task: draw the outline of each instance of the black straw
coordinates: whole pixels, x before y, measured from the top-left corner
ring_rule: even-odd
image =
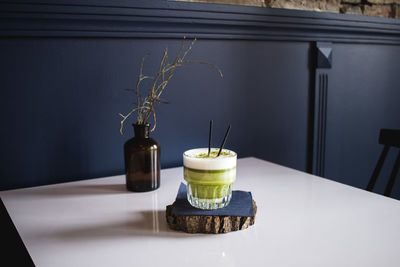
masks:
[[[219,150],[217,157],[219,157],[221,153],[223,147],[225,143],[231,127],[231,126],[230,124],[226,132],[222,143]]]
[[[210,156],[211,150],[211,144],[212,134],[212,130],[213,120],[210,120],[209,135],[208,151],[208,156]]]

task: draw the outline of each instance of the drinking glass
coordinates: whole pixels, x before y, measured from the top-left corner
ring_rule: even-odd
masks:
[[[184,179],[187,183],[187,197],[190,204],[197,208],[211,210],[226,207],[230,202],[232,195],[232,187],[233,183],[236,179],[236,172],[237,154],[233,151],[227,149],[223,149],[218,157],[219,148],[212,148],[209,156],[208,152],[208,148],[197,148],[183,152]]]

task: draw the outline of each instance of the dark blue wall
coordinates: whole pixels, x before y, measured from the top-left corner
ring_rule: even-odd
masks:
[[[153,74],[164,49],[168,46],[171,56],[180,47],[180,40],[142,40],[54,39],[2,39],[2,54],[1,71],[5,74],[1,91],[2,99],[7,99],[1,109],[4,126],[2,132],[2,188],[18,187],[123,173],[122,145],[125,140],[133,135],[131,126],[132,120],[127,124],[124,137],[119,134],[119,112],[127,113],[135,99],[132,93],[123,89],[134,87],[142,54],[151,53],[143,71]],[[307,43],[289,44],[248,41],[222,41],[198,40],[189,59],[199,59],[218,64],[224,73],[224,79],[220,78],[215,70],[203,65],[187,65],[177,71],[175,76],[168,86],[164,97],[171,103],[158,106],[158,123],[154,138],[162,144],[162,167],[179,166],[182,162],[182,152],[189,148],[207,145],[209,119],[214,119],[214,143],[217,147],[229,122],[233,126],[226,146],[238,152],[239,157],[257,155],[262,156],[261,146],[267,146],[272,139],[272,149],[266,149],[266,156],[271,160],[305,170],[305,150],[307,106]],[[282,70],[289,71],[300,70],[296,79],[285,79]],[[295,65],[290,62],[293,57],[297,59]]]
[[[0,190],[105,176],[124,173],[122,144],[133,135],[129,120],[123,137],[119,133],[119,112],[126,113],[134,101],[133,95],[124,89],[134,87],[141,58],[147,53],[151,54],[145,65],[145,73],[153,74],[164,48],[168,47],[171,54],[176,52],[184,35],[200,37],[189,57],[218,64],[224,72],[224,79],[220,78],[215,70],[207,66],[192,64],[178,70],[174,78],[169,84],[164,96],[171,104],[158,106],[158,126],[153,136],[162,145],[162,167],[180,166],[182,152],[189,148],[207,145],[208,119],[214,119],[214,145],[219,143],[228,124],[233,124],[226,146],[238,152],[239,157],[254,156],[308,172],[313,159],[313,106],[315,41],[333,41],[333,67],[329,71],[329,89],[327,110],[326,157],[326,177],[361,188],[365,187],[380,150],[377,140],[379,129],[385,127],[400,128],[397,77],[399,70],[400,21],[396,20],[367,17],[297,11],[158,1],[131,1],[82,0],[78,3],[64,0],[61,5],[38,0],[36,5],[20,2],[1,4],[0,52],[1,94],[2,104],[0,108],[2,127],[0,134],[1,149]],[[395,189],[395,197],[400,197],[400,190]]]
[[[308,123],[309,111],[309,73],[310,43],[290,42],[262,42],[252,49],[258,50],[257,58],[262,60],[254,70],[254,79],[248,79],[248,86],[252,93],[248,96],[252,104],[248,114],[254,125],[253,151],[254,156],[304,171],[307,169],[307,129],[312,126]],[[258,61],[253,58],[253,62]],[[249,64],[249,69],[253,65]]]
[[[334,180],[365,189],[366,184],[374,169],[383,146],[378,144],[379,132],[380,128],[400,129],[400,90],[399,86],[400,62],[400,46],[335,44],[333,47],[334,51],[334,62],[329,74],[330,80],[328,95],[327,130],[326,163],[326,177]],[[390,175],[397,153],[397,149],[393,149],[389,153],[374,192],[383,193],[385,187]],[[393,190],[393,196],[400,198],[400,180]]]

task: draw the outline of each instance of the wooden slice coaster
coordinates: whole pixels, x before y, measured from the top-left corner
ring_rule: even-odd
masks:
[[[205,215],[195,216],[188,216],[180,215],[178,216],[171,214],[172,209],[175,203],[166,207],[166,216],[167,222],[170,228],[174,230],[187,232],[188,233],[199,233],[216,234],[247,229],[251,225],[255,224],[255,217],[229,216],[209,216]],[[254,214],[255,216],[257,211],[257,207],[255,202],[253,199]]]

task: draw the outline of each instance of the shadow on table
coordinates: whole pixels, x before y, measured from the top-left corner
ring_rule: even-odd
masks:
[[[90,195],[113,194],[125,194],[129,193],[132,194],[136,194],[136,192],[132,192],[127,190],[125,184],[119,183],[121,184],[87,184],[81,185],[83,184],[77,185],[72,184],[70,185],[64,184],[61,186],[53,185],[55,186],[38,187],[32,188],[19,193],[24,195],[39,196],[69,196]],[[20,192],[16,192],[13,194],[17,194]]]
[[[162,237],[175,238],[183,238],[205,236],[201,234],[191,234],[175,231],[170,229],[167,224],[165,215],[165,210],[159,210],[157,211],[143,211],[132,214],[131,219],[127,216],[126,220],[120,221],[110,222],[110,218],[106,223],[101,223],[95,222],[91,225],[67,229],[50,233],[48,237],[59,239],[66,241],[77,242],[82,241],[86,242],[91,241],[98,241],[108,239],[118,240],[119,239],[131,239],[135,237],[153,237],[158,238]]]

